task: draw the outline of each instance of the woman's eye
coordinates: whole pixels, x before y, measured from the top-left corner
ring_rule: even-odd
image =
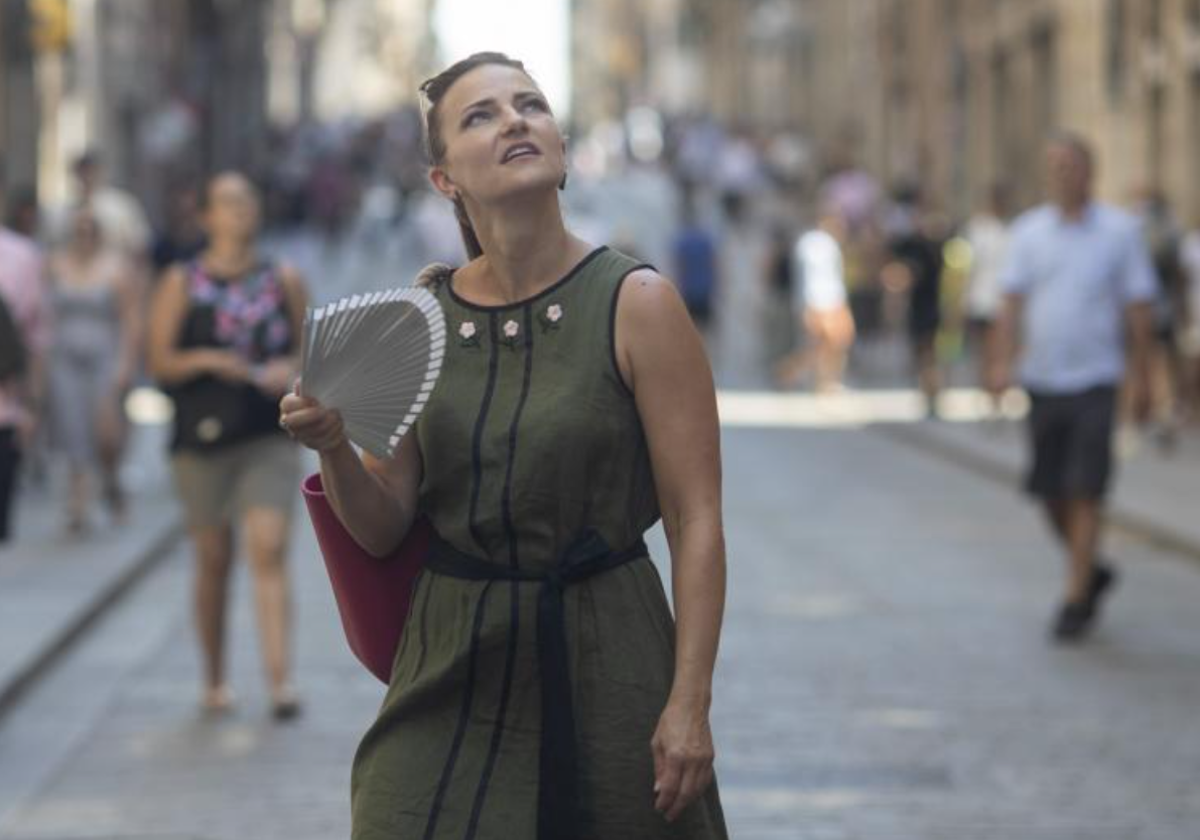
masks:
[[[549,111],[547,104],[544,101],[536,99],[528,99],[523,106],[526,109],[530,109],[540,111]]]
[[[469,114],[464,118],[462,125],[465,127],[469,127],[479,122],[488,116],[486,112],[482,111],[477,111]]]

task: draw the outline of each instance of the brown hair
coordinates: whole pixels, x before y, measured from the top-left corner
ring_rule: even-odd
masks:
[[[419,89],[430,105],[424,114],[426,149],[430,162],[436,166],[443,162],[446,151],[445,140],[441,130],[439,105],[448,91],[462,76],[479,67],[489,65],[499,65],[513,68],[529,75],[522,62],[499,52],[479,52],[459,61],[437,75],[423,82]],[[460,197],[453,200],[455,213],[468,258],[472,260],[484,254],[463,202]]]

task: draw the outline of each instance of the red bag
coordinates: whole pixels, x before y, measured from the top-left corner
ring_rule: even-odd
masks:
[[[385,684],[389,683],[394,660],[408,612],[414,583],[425,562],[433,529],[425,518],[418,517],[394,554],[385,559],[373,557],[359,545],[344,527],[328,502],[319,473],[309,476],[302,484],[302,491],[331,582],[346,637],[352,651],[367,669]]]

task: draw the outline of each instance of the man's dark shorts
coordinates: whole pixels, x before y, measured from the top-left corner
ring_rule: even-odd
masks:
[[[1030,393],[1031,405],[1029,424],[1033,455],[1033,463],[1026,482],[1026,489],[1030,494],[1045,499],[1103,499],[1107,491],[1112,469],[1112,442],[1117,390],[1112,386],[1099,386],[1078,393],[1058,394]]]

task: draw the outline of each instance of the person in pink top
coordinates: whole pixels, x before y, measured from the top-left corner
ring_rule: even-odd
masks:
[[[0,544],[7,542],[11,531],[10,517],[15,494],[15,483],[21,452],[32,439],[42,401],[44,361],[49,344],[49,323],[41,254],[32,241],[0,225],[0,300],[28,359],[21,372],[0,381]],[[3,166],[0,162],[0,210],[4,200]],[[9,344],[4,352],[14,352]]]

